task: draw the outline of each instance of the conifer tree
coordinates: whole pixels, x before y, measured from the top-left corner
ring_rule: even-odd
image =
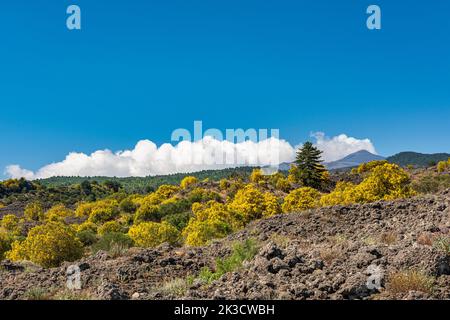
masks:
[[[296,173],[297,171],[298,179],[301,182],[303,186],[318,189],[320,188],[323,180],[323,175],[326,170],[324,166],[321,163],[321,157],[322,151],[318,150],[311,142],[306,142],[297,152],[295,161],[297,168]]]

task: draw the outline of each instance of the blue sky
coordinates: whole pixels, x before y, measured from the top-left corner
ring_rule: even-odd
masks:
[[[195,120],[202,120],[206,128],[279,128],[281,137],[294,144],[307,140],[311,132],[322,131],[331,137],[343,133],[353,137],[371,139],[379,154],[388,155],[401,151],[450,152],[450,19],[450,1],[353,1],[167,0],[161,1],[113,0],[33,1],[14,0],[2,3],[0,13],[0,137],[0,172],[11,163],[33,170],[62,159],[72,150],[87,153],[106,148],[113,150],[131,149],[140,139],[149,139],[158,144],[169,142],[172,130],[181,127],[191,129]],[[66,9],[69,4],[78,4],[82,11],[82,31],[68,31],[65,24]],[[376,3],[382,8],[382,31],[371,31],[366,28],[366,7]]]

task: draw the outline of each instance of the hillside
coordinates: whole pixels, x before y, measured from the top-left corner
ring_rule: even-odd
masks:
[[[388,202],[384,201],[363,205],[354,205],[315,209],[304,212],[277,216],[253,222],[244,229],[210,245],[203,247],[172,247],[165,244],[155,249],[133,249],[120,256],[114,256],[103,251],[77,262],[81,272],[82,290],[71,292],[64,288],[66,281],[66,269],[71,263],[65,263],[59,268],[45,269],[29,264],[25,265],[3,261],[0,266],[1,299],[19,299],[28,297],[78,299],[170,299],[181,298],[222,299],[450,299],[450,261],[448,240],[450,227],[450,189],[438,195],[432,195]],[[204,266],[217,271],[216,259],[230,256],[232,242],[254,238],[258,249],[241,265],[210,283],[205,278]],[[372,279],[381,286],[367,288],[367,279]]]
[[[366,150],[362,150],[352,153],[341,159],[335,161],[329,162],[324,162],[323,165],[329,170],[334,170],[350,168],[355,167],[361,164],[376,160],[384,160],[385,158],[381,156],[373,154]],[[280,171],[287,171],[290,169],[291,163],[282,163],[278,166]]]
[[[450,154],[446,153],[426,154],[419,153],[415,152],[402,152],[395,155],[388,157],[386,160],[392,163],[395,163],[399,165],[404,166],[412,165],[418,167],[426,167],[436,165],[440,161],[445,161],[450,158]]]
[[[373,154],[368,151],[364,150],[360,150],[345,157],[339,160],[331,162],[324,163],[325,167],[329,170],[333,170],[345,168],[356,167],[363,163],[366,163],[371,161],[380,160],[384,160],[385,158],[381,156]]]
[[[238,177],[241,176],[245,177],[249,175],[253,169],[252,167],[239,167],[235,168],[231,168],[218,170],[207,170],[186,174],[188,173],[180,173],[167,175],[163,175],[143,177],[106,177],[102,176],[92,177],[53,177],[45,179],[35,180],[44,186],[51,187],[70,186],[81,183],[84,181],[95,181],[99,183],[103,183],[106,181],[111,181],[119,183],[123,187],[124,191],[131,193],[142,193],[155,189],[164,184],[179,184],[182,179],[187,175],[193,176],[201,180],[208,179],[212,181],[217,181],[224,178]]]

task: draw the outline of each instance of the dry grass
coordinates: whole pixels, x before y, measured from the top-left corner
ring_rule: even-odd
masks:
[[[270,240],[278,246],[282,248],[286,248],[289,244],[291,241],[292,240],[288,237],[287,236],[276,233],[272,233],[269,238]]]
[[[363,237],[362,241],[365,245],[369,246],[374,245],[377,243],[376,238],[375,240],[372,236],[368,236],[364,238]]]
[[[159,291],[164,294],[173,295],[177,297],[183,296],[186,292],[190,284],[192,284],[193,278],[189,277],[185,279],[181,278],[177,278],[169,281],[165,283],[164,284],[160,289],[159,287]]]
[[[344,246],[344,247],[348,246],[350,241],[348,239],[346,235],[342,234],[338,234],[334,236],[328,238],[329,242],[330,242],[334,245]]]
[[[110,248],[109,253],[112,258],[116,258],[127,255],[129,248],[129,247],[121,243],[113,243]]]
[[[433,242],[433,237],[428,233],[423,233],[419,235],[417,239],[417,243],[422,244],[420,245],[432,246]]]
[[[52,300],[94,300],[94,299],[90,294],[86,292],[80,291],[63,290],[53,295]]]
[[[405,270],[407,271],[402,271],[391,274],[389,277],[387,285],[388,290],[393,293],[406,293],[410,291],[418,291],[428,293],[432,291],[434,280],[434,278],[421,271],[415,270]]]
[[[329,264],[335,260],[336,260],[342,257],[342,252],[339,250],[332,248],[328,248],[320,250],[320,258],[327,264]]]
[[[36,287],[29,290],[25,293],[25,296],[26,300],[41,300],[39,301],[46,300],[51,300],[51,295],[48,290],[38,287]]]
[[[392,245],[396,243],[398,238],[396,233],[392,232],[394,231],[388,231],[390,232],[385,232],[381,234],[380,238],[380,242],[386,245]]]

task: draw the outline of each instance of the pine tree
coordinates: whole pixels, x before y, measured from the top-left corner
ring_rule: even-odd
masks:
[[[326,170],[321,163],[321,157],[322,151],[318,150],[311,142],[306,142],[297,152],[295,161],[297,168],[296,172],[297,172],[299,181],[301,182],[303,186],[310,187],[317,189],[320,189],[323,179],[323,175]]]

